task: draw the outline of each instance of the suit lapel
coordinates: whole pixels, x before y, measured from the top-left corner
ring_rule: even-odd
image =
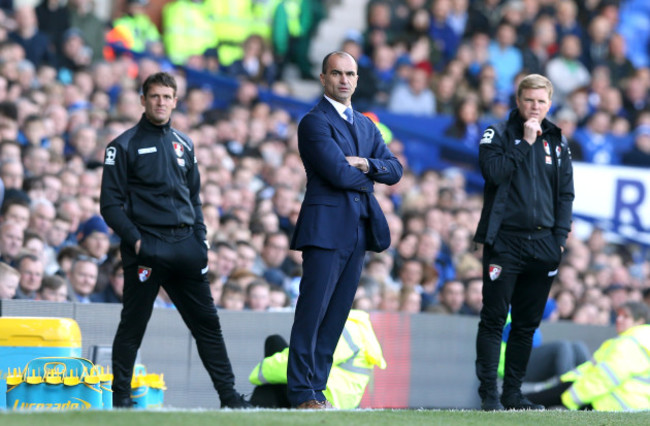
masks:
[[[323,111],[326,118],[335,130],[340,136],[340,138],[334,138],[339,144],[346,155],[358,155],[354,138],[349,128],[357,125],[349,127],[347,122],[340,116],[332,104],[327,99],[323,98],[319,104],[319,108]]]

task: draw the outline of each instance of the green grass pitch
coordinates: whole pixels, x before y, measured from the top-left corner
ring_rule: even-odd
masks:
[[[24,413],[0,412],[0,426],[91,426],[100,425],[123,426],[164,426],[169,425],[190,426],[194,425],[225,426],[267,425],[290,426],[307,425],[330,426],[349,425],[353,426],[436,425],[466,425],[489,426],[493,425],[534,426],[586,425],[591,426],[616,425],[626,426],[639,425],[650,425],[650,412],[623,413],[575,412],[555,410],[541,411],[531,411],[487,412],[464,410],[361,410],[339,411],[257,410],[182,410],[165,409],[157,411],[101,411],[46,413]]]

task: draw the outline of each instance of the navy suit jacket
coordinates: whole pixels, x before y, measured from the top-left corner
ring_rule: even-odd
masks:
[[[353,121],[358,143],[358,147],[348,125],[328,100],[324,98],[299,122],[298,133],[299,150],[307,176],[306,192],[291,243],[291,249],[300,250],[311,246],[327,249],[339,249],[350,245],[356,238],[361,211],[361,203],[365,202],[363,194],[367,194],[368,204],[367,250],[381,252],[390,246],[390,233],[386,219],[373,193],[375,181],[390,185],[397,183],[402,175],[403,167],[387,148],[376,126],[369,118],[355,111]],[[368,159],[370,171],[366,174],[347,163],[346,156],[360,156]]]

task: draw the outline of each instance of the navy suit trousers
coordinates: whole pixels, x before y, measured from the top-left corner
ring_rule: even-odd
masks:
[[[366,239],[365,230],[366,222],[362,220],[358,226],[357,238],[351,240],[349,246],[342,249],[334,250],[308,247],[303,250],[303,272],[291,335],[287,375],[288,396],[292,406],[297,406],[306,401],[314,399],[321,401],[326,401],[323,394],[332,365],[334,351],[344,327],[356,293],[365,255]]]

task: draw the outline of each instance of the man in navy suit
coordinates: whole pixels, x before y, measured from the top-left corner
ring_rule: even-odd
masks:
[[[303,271],[290,342],[287,380],[289,401],[295,408],[322,409],[330,406],[323,394],[332,364],[332,355],[343,329],[356,292],[366,250],[381,252],[390,246],[390,236],[387,221],[373,193],[375,181],[393,186],[402,177],[402,166],[387,148],[375,124],[361,113],[351,110],[351,98],[357,85],[357,65],[353,57],[344,52],[336,51],[324,57],[320,79],[326,96],[300,121],[298,130],[299,150],[307,175],[307,188],[291,243],[291,249],[303,251]]]

